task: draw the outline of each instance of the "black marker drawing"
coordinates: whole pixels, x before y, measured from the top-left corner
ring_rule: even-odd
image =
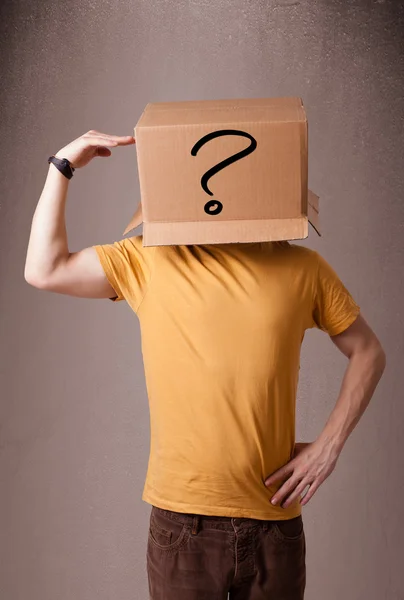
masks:
[[[204,136],[197,142],[196,142],[191,151],[192,156],[196,156],[200,148],[209,141],[219,136],[234,135],[245,137],[249,139],[252,143],[247,148],[231,156],[209,169],[201,178],[201,185],[204,191],[211,196],[213,196],[213,192],[209,189],[208,184],[209,179],[215,174],[229,165],[252,153],[257,148],[257,142],[253,136],[243,131],[239,130],[225,129],[212,132]],[[207,214],[212,215],[218,215],[223,209],[223,204],[217,200],[210,200],[205,204],[204,209]]]

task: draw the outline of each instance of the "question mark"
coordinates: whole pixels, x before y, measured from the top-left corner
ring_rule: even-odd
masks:
[[[209,133],[196,142],[191,151],[191,155],[195,156],[201,147],[209,141],[219,136],[234,135],[245,137],[249,139],[252,143],[247,148],[233,155],[222,161],[207,171],[201,178],[201,185],[204,191],[211,196],[213,196],[213,194],[208,187],[208,180],[215,174],[229,165],[252,153],[257,148],[257,143],[254,137],[244,131],[229,129],[225,129]],[[210,215],[217,215],[223,210],[223,204],[216,200],[210,200],[205,204],[204,209],[205,212]]]

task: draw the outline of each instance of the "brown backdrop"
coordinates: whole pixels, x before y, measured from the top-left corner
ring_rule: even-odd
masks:
[[[388,368],[368,410],[346,445],[336,470],[304,509],[307,541],[308,600],[398,600],[403,598],[402,547],[404,453],[401,441],[404,416],[403,321],[403,83],[404,63],[401,35],[404,19],[403,3],[397,0],[329,1],[173,1],[141,0],[116,2],[3,0],[0,8],[1,44],[0,347],[1,391],[0,426],[0,597],[9,600],[143,600],[148,597],[145,558],[149,508],[141,499],[149,447],[149,421],[137,319],[125,303],[71,298],[35,290],[24,281],[23,271],[31,218],[47,175],[47,157],[89,129],[129,135],[147,101],[298,95],[303,98],[309,119],[310,187],[321,196],[323,238],[312,232],[304,242],[319,251],[335,267],[381,339],[388,357]],[[71,250],[119,239],[139,199],[135,147],[115,149],[110,159],[98,159],[74,175],[69,191],[67,222]],[[304,341],[297,413],[297,438],[309,442],[319,433],[334,404],[346,362],[323,333],[311,330]]]

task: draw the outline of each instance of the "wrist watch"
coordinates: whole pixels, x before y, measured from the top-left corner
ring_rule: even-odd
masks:
[[[71,165],[70,161],[65,158],[61,159],[56,157],[53,155],[48,158],[48,163],[52,163],[66,178],[71,179],[75,170]]]

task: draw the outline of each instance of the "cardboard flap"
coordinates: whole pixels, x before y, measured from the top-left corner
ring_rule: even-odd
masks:
[[[309,189],[308,192],[308,220],[319,236],[321,236],[319,220],[319,197],[313,192]]]
[[[125,235],[140,225],[143,221],[142,209],[142,205],[140,201],[139,204],[133,216],[128,225],[123,233],[123,235]]]

